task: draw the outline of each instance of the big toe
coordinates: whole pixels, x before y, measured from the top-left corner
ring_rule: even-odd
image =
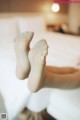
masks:
[[[18,39],[19,41],[25,39],[32,41],[30,40],[33,38],[34,34],[33,32],[22,32],[24,33],[20,33],[16,38],[16,42]]]
[[[23,35],[24,33],[24,37],[25,35],[27,39],[30,40],[33,38],[34,34],[33,32],[24,32]]]

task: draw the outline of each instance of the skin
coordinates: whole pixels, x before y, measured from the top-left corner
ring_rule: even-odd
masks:
[[[48,68],[46,69],[45,70],[45,74],[44,81],[45,81],[43,86],[46,87],[56,88],[63,89],[72,89],[80,87],[80,70],[79,70],[72,68],[67,67],[61,68],[55,67],[51,67],[51,68],[50,70],[50,65],[48,70]]]
[[[33,55],[37,57],[36,55],[37,53],[39,57],[37,58],[40,58],[36,60],[35,58],[34,61],[33,60],[34,57],[31,58],[33,62],[33,65],[32,63],[31,68],[33,67],[33,71],[31,72],[30,73],[29,82],[28,86],[30,90],[30,91],[35,92],[36,92],[42,88],[45,87],[53,88],[66,89],[72,89],[80,87],[80,70],[74,68],[68,67],[64,67],[60,68],[62,67],[47,66],[46,67],[45,61],[42,62],[44,62],[43,66],[40,62],[37,66],[37,61],[41,60],[40,59],[41,54],[40,53],[38,50],[35,50],[34,52],[35,54]],[[41,67],[42,68],[41,70],[43,71],[41,71],[37,72],[35,67],[37,67],[37,69]],[[36,77],[36,81],[37,82],[33,82],[35,81],[34,78],[35,80],[34,73]],[[47,50],[49,48],[46,48],[46,52]],[[32,52],[33,54],[33,49],[31,50]],[[46,56],[42,56],[45,58],[46,58]],[[44,70],[42,70],[43,69],[44,66]],[[40,44],[39,41],[38,43]],[[36,46],[37,48],[37,43]],[[41,76],[39,77],[36,76]],[[41,45],[40,46],[41,48]],[[30,62],[30,59],[29,60]],[[35,65],[34,63],[35,62]]]
[[[80,70],[68,67],[61,67],[63,68],[52,66],[47,66],[46,63],[46,58],[48,51],[48,46],[46,41],[45,40],[41,40],[36,43],[34,47],[30,50],[29,46],[33,35],[32,36],[30,32],[30,34],[31,35],[27,40],[27,36],[26,35],[25,39],[24,39],[23,35],[21,39],[19,36],[17,40],[15,40],[19,43],[17,44],[16,42],[16,46],[15,50],[16,48],[17,64],[17,68],[16,70],[17,76],[19,79],[23,79],[29,77],[28,84],[28,86],[31,92],[36,92],[42,88],[45,87],[53,88],[66,89],[74,89],[80,87]],[[21,69],[21,65],[22,67],[24,69]],[[17,46],[19,45],[20,47]]]
[[[30,49],[29,45],[30,47],[30,43],[33,37],[34,33],[32,32],[25,32],[20,34],[19,34],[16,38],[14,42],[14,44],[16,55],[17,62],[16,69],[16,74],[18,78],[22,80],[26,78],[27,77],[28,77],[30,70],[30,65],[28,57],[28,54]]]
[[[48,48],[46,40],[42,40],[38,41],[30,51],[29,54],[29,59],[31,67],[31,70],[29,75],[28,86],[30,90],[30,91],[34,92],[38,90],[38,88],[39,90],[41,86],[42,88],[43,80],[44,76],[45,64],[44,60],[48,52]]]

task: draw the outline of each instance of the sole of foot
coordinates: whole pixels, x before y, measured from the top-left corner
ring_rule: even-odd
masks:
[[[30,51],[29,54],[29,59],[31,67],[31,70],[29,75],[28,86],[30,91],[32,92],[36,92],[42,87],[43,83],[44,73],[46,61],[46,57],[48,53],[48,46],[46,40],[43,39],[43,40],[38,41]]]
[[[16,69],[16,74],[19,79],[21,79],[21,80],[26,78],[27,77],[28,77],[30,70],[30,65],[28,57],[28,53],[30,49],[30,43],[33,37],[34,33],[32,32],[26,32],[22,33],[16,37],[16,38],[14,42],[15,49],[17,62]]]

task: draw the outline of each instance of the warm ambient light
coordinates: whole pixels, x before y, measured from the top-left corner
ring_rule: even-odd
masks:
[[[53,12],[57,12],[61,9],[60,8],[59,4],[55,3],[54,3],[51,8],[51,9]]]

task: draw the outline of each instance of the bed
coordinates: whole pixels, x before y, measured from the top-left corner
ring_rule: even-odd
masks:
[[[0,42],[0,91],[3,97],[5,106],[7,111],[9,120],[13,120],[13,119],[20,111],[26,107],[32,111],[39,112],[46,108],[47,108],[47,112],[52,116],[59,120],[80,120],[80,88],[72,90],[64,90],[45,88],[41,89],[39,92],[35,93],[31,93],[28,88],[27,85],[28,78],[27,80],[21,81],[17,78],[15,74],[16,62],[16,57],[15,55],[13,41],[16,34],[18,34],[17,27],[15,32],[14,33],[16,25],[14,28],[14,31],[10,34],[8,33],[12,30],[9,29],[9,32],[7,29],[7,34],[3,35],[1,33]],[[66,66],[74,67],[80,69],[80,37],[67,35],[53,32],[47,32],[43,31],[41,34],[39,30],[39,33],[34,32],[36,33],[35,34],[31,44],[31,49],[35,43],[39,40],[44,38],[45,39],[46,39],[49,46],[49,50],[47,58],[47,60],[46,60],[48,65],[59,66],[59,67]],[[44,99],[40,99],[43,98],[44,96]]]

